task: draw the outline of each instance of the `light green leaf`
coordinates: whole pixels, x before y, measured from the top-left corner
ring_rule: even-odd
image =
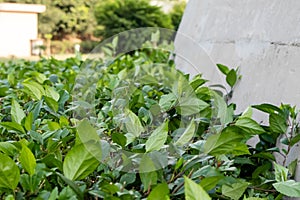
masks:
[[[18,167],[14,161],[9,157],[8,156],[1,153],[0,154],[0,161],[1,159],[0,166],[0,188],[5,188],[14,190],[17,186],[20,179],[20,172]]]
[[[217,64],[218,69],[225,75],[227,75],[229,72],[230,71],[228,67],[224,65],[220,64]]]
[[[276,190],[284,195],[291,197],[300,197],[300,182],[296,182],[293,180],[287,180],[289,181],[274,183],[273,185]]]
[[[183,146],[184,145],[190,141],[194,135],[196,126],[194,120],[195,119],[193,119],[188,126],[184,132],[181,136],[175,143],[175,145],[179,146]]]
[[[233,120],[233,111],[230,107],[229,109],[224,99],[220,95],[213,91],[211,91],[214,102],[214,105],[213,105],[217,112],[217,118],[219,118],[221,122],[222,125],[225,125],[232,122]]]
[[[49,97],[55,100],[56,101],[58,101],[60,97],[59,93],[52,87],[46,85],[45,88],[45,96]]]
[[[0,142],[0,151],[4,153],[9,156],[15,156],[18,151],[17,147],[11,143],[9,142]]]
[[[250,183],[244,182],[238,182],[240,183],[235,183],[231,185],[223,185],[222,188],[222,194],[225,196],[229,197],[234,200],[238,200],[243,194],[247,188],[249,184]]]
[[[185,199],[188,200],[211,200],[211,198],[202,187],[190,179],[186,177],[184,177],[185,196]]]
[[[245,143],[245,139],[242,134],[236,133],[234,127],[229,127],[225,129],[221,133],[210,136],[207,140],[204,146],[204,152],[208,154],[216,156],[219,155],[229,154],[238,155],[250,154],[250,153],[246,144]]]
[[[267,200],[267,198],[263,198],[253,197],[248,197],[250,198],[245,198],[242,200]]]
[[[25,123],[24,126],[27,131],[30,131],[32,128],[32,126],[34,122],[34,116],[32,112],[30,112],[25,119]]]
[[[43,84],[43,82],[47,79],[45,75],[41,73],[35,71],[33,72],[32,73],[32,74],[36,79],[39,83]]]
[[[234,86],[237,80],[237,74],[235,70],[233,69],[231,69],[226,76],[226,82],[232,87]]]
[[[274,162],[273,163],[275,171],[275,180],[278,182],[283,182],[287,180],[287,178],[289,170],[286,168]]]
[[[154,151],[156,150],[160,150],[161,148],[164,144],[167,138],[168,134],[168,122],[165,122],[161,125],[156,129],[155,129],[146,142],[145,147],[146,145],[146,152]]]
[[[33,154],[29,148],[24,144],[22,144],[22,149],[20,153],[20,157],[19,158],[23,168],[28,172],[31,177],[35,172],[36,162],[36,160]]]
[[[249,107],[243,112],[241,117],[251,118],[253,113],[253,111],[252,107]]]
[[[240,128],[247,133],[252,135],[264,133],[265,132],[264,130],[257,122],[250,118],[244,117],[239,118],[236,122],[235,125]]]
[[[176,102],[177,98],[173,93],[169,93],[171,94],[163,95],[162,95],[159,101],[159,104],[162,109],[162,111],[167,111],[173,107]]]
[[[25,114],[18,102],[14,99],[12,100],[11,113],[12,121],[17,123],[21,125],[21,122],[23,118],[25,118],[26,115]]]
[[[125,122],[125,126],[128,133],[130,133],[136,137],[139,137],[140,135],[144,130],[144,129],[137,115],[130,110],[128,108],[125,112],[126,117]]]
[[[185,97],[179,98],[179,101],[177,106],[176,104],[176,109],[181,115],[186,116],[196,114],[203,110],[209,106],[207,103],[202,100],[199,99],[195,96],[187,96],[189,97]]]
[[[169,191],[168,184],[166,183],[163,183],[159,184],[152,190],[147,199],[148,200],[167,200],[169,199],[168,194],[169,196]]]
[[[63,170],[65,177],[71,180],[80,180],[85,178],[86,177],[96,169],[99,164],[99,160],[94,157],[93,154],[88,151],[84,144],[80,144],[73,147],[72,148],[67,154],[63,163]],[[97,150],[101,152],[101,148]],[[89,150],[91,150],[91,147],[89,147]]]
[[[43,87],[43,86],[38,83],[31,80],[29,81],[25,81],[24,80],[23,85],[25,89],[24,91],[30,95],[33,99],[37,100],[41,100],[42,96],[45,95],[45,91]]]
[[[9,130],[12,130],[20,132],[24,134],[26,133],[23,127],[19,124],[15,122],[1,122],[0,125]]]

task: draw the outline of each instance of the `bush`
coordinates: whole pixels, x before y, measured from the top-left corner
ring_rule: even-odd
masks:
[[[106,0],[98,5],[95,10],[95,14],[98,25],[95,35],[100,36],[106,38],[127,30],[142,27],[152,27],[173,28],[173,26],[170,17],[161,10],[160,7],[150,5],[148,0],[138,0],[140,1],[132,0],[115,0],[117,1]]]
[[[80,51],[83,53],[89,53],[100,43],[97,41],[88,40],[86,41],[82,41],[80,44]]]
[[[186,2],[182,2],[175,4],[173,7],[172,11],[170,12],[171,20],[175,30],[177,30],[179,27],[184,11],[186,6]]]

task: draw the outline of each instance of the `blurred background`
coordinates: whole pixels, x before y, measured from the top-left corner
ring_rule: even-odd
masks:
[[[0,24],[2,35],[0,33],[0,57],[18,57],[39,56],[62,55],[73,54],[79,51],[84,54],[89,53],[100,41],[123,31],[141,27],[159,27],[177,30],[187,2],[187,0],[12,0],[0,0]],[[25,46],[28,45],[30,50],[29,56],[27,51],[24,54],[16,52],[20,50],[17,46]],[[27,31],[35,33],[21,40],[21,36],[25,37]],[[1,54],[1,48],[5,54]],[[34,20],[34,15],[36,18],[36,23]],[[8,50],[11,45],[11,51]],[[31,19],[28,14],[32,15]]]

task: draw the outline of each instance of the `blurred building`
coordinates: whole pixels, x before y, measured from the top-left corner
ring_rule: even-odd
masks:
[[[0,3],[0,57],[15,56],[19,56],[23,57],[30,56],[34,50],[32,46],[34,46],[36,41],[38,37],[38,13],[44,12],[47,8],[43,5],[27,4],[7,3]]]

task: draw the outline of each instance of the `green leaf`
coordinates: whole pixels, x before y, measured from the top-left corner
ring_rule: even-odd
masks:
[[[228,67],[224,65],[220,64],[217,64],[218,69],[225,75],[227,75],[230,71]]]
[[[112,141],[116,143],[117,144],[118,144],[123,147],[125,147],[126,143],[126,138],[124,134],[118,133],[112,133]]]
[[[147,199],[148,200],[169,200],[168,194],[169,196],[169,191],[168,184],[166,183],[162,183],[160,184],[159,184],[152,190]]]
[[[209,104],[208,104],[202,100],[197,98],[196,96],[189,96],[187,97],[183,97],[179,98],[178,103],[176,106],[176,109],[179,114],[185,116],[196,114],[200,113],[200,112],[209,106]]]
[[[15,122],[1,122],[0,125],[9,130],[12,130],[20,132],[24,134],[26,133],[23,127],[19,124]]]
[[[291,197],[300,197],[300,182],[296,182],[293,180],[287,180],[289,181],[274,183],[273,185],[276,190],[284,195]]]
[[[24,144],[22,144],[22,149],[20,153],[20,157],[19,158],[23,168],[28,172],[31,177],[35,172],[36,162],[36,160],[33,154],[29,148]]]
[[[229,127],[225,129],[221,132],[221,133],[210,136],[207,140],[204,146],[204,152],[211,155],[215,155],[214,156],[227,154],[240,155],[250,154],[250,153],[246,144],[245,143],[245,139],[243,135],[235,132],[235,131],[234,127]]]
[[[20,179],[20,172],[18,167],[14,161],[9,157],[8,156],[1,153],[0,154],[0,161],[1,159],[0,166],[0,188],[5,188],[14,190],[17,186]]]
[[[250,183],[244,182],[238,182],[240,183],[235,183],[231,185],[223,185],[222,188],[222,194],[225,196],[229,197],[234,200],[238,200],[243,194],[247,188],[249,184]]]
[[[59,108],[59,106],[57,102],[52,98],[50,97],[44,96],[45,101],[49,108],[55,112],[57,112]]]
[[[58,101],[60,97],[59,93],[52,87],[46,85],[45,88],[45,96],[49,97],[55,100],[56,101]]]
[[[270,113],[269,114],[277,112],[278,113],[282,113],[282,110],[279,108],[271,104],[262,104],[258,105],[253,105],[252,107],[266,113]]]
[[[125,121],[125,125],[127,132],[132,134],[136,137],[139,137],[140,135],[144,130],[144,128],[141,123],[137,115],[130,110],[128,108],[125,112],[126,117]]]
[[[186,129],[180,137],[175,143],[175,145],[180,146],[182,146],[186,144],[191,140],[194,135],[196,126],[193,118],[192,120]]]
[[[233,69],[231,69],[226,76],[226,82],[232,87],[236,84],[237,78],[237,74],[235,70]]]
[[[251,118],[253,113],[252,107],[248,107],[243,113],[241,117],[244,117]]]
[[[177,98],[173,93],[169,93],[171,94],[163,95],[162,95],[159,101],[159,104],[162,109],[162,111],[167,111],[173,107],[176,102]]]
[[[148,139],[145,144],[146,148],[146,152],[154,151],[157,150],[157,151],[161,149],[161,148],[164,144],[167,138],[168,134],[168,122],[164,122],[164,123],[160,125],[157,129],[155,129]]]
[[[286,168],[280,165],[275,163],[274,161],[273,164],[275,171],[275,180],[278,182],[283,182],[287,180],[287,178],[289,170]]]
[[[14,99],[12,101],[11,113],[12,121],[17,123],[21,125],[21,122],[23,118],[25,118],[26,115],[25,114],[18,102]]]
[[[251,135],[253,135],[260,134],[265,132],[264,130],[257,122],[250,118],[245,117],[241,117],[236,121],[235,126],[239,127],[240,128],[247,133]]]
[[[185,189],[184,191],[185,195],[185,199],[188,200],[211,200],[211,199],[204,189],[199,185],[190,179],[185,176],[184,179],[184,185]]]
[[[80,180],[85,178],[86,177],[96,169],[99,164],[99,162],[88,150],[85,146],[84,144],[80,144],[73,147],[72,148],[67,154],[63,163],[63,170],[65,177],[71,180]]]
[[[224,176],[212,176],[210,177],[205,177],[205,178],[201,180],[200,184],[206,192],[207,191],[212,190],[212,189],[216,187],[216,186],[220,181],[220,180],[224,179]]]
[[[155,171],[150,171],[152,172],[143,173],[139,173],[140,178],[142,182],[144,188],[144,192],[150,189],[151,185],[155,185],[157,183],[158,177],[157,172]]]
[[[9,142],[0,142],[0,151],[1,151],[9,156],[15,156],[18,151],[17,147],[11,143]]]
[[[25,92],[29,94],[33,99],[37,100],[41,100],[42,96],[45,95],[45,91],[43,87],[43,86],[38,83],[31,80],[29,81],[25,81],[24,80],[23,85],[25,89]]]
[[[220,95],[213,91],[211,91],[214,103],[214,110],[215,108],[217,112],[217,116],[220,120],[222,125],[225,125],[232,122],[233,120],[233,110],[229,108],[228,107],[224,99]]]
[[[270,128],[273,132],[283,134],[285,133],[288,127],[286,121],[285,117],[283,117],[283,116],[279,114],[271,113],[269,117],[269,120]]]
[[[25,119],[25,121],[24,126],[27,131],[30,131],[32,128],[32,126],[34,122],[34,116],[32,112],[31,111]]]

